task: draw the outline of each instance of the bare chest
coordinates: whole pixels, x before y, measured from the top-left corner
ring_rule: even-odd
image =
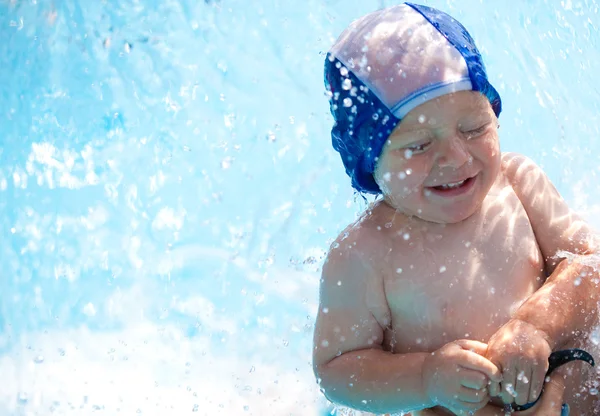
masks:
[[[545,276],[543,259],[528,218],[515,195],[506,202],[513,205],[508,210],[506,205],[487,207],[475,218],[460,227],[449,229],[432,227],[414,228],[399,232],[386,259],[385,284],[386,295],[392,316],[392,328],[386,335],[386,342],[390,350],[397,352],[432,351],[453,340],[464,338],[486,341],[502,325],[507,322],[522,303],[542,285]]]

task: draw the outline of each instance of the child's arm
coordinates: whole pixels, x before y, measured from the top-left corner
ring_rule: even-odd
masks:
[[[359,255],[361,241],[357,247],[347,240],[338,242],[341,246],[331,249],[323,267],[320,289],[320,301],[315,328],[313,359],[314,370],[323,393],[332,402],[358,410],[376,413],[396,412],[400,409],[421,409],[434,405],[423,390],[421,380],[422,364],[427,354],[416,354],[396,355],[383,350],[384,330],[392,322],[384,291],[382,278]]]
[[[488,360],[458,344],[448,345],[440,350],[446,353],[433,356],[429,353],[394,354],[383,350],[384,328],[389,327],[391,322],[390,313],[385,296],[381,274],[371,269],[368,263],[360,258],[359,249],[346,241],[340,242],[340,247],[330,252],[324,266],[321,283],[320,302],[315,331],[313,358],[315,373],[324,394],[331,401],[354,409],[376,413],[407,411],[433,407],[449,397],[453,401],[456,394],[469,403],[461,402],[461,407],[477,410],[487,403],[487,388],[483,394],[475,388],[485,387],[487,379],[482,373],[494,373],[499,381],[499,372]],[[473,388],[465,388],[461,383],[470,384]],[[467,366],[458,371],[460,364]]]
[[[516,387],[517,397],[515,401],[520,405],[536,398],[543,382],[549,353],[565,344],[594,326],[598,321],[598,302],[600,298],[600,291],[597,283],[598,273],[584,261],[597,251],[592,242],[593,233],[584,221],[573,213],[541,169],[524,156],[513,154],[503,155],[503,171],[518,196],[526,211],[545,261],[546,270],[549,276],[544,285],[521,306],[513,318],[490,339],[487,357],[503,370],[504,381]],[[529,374],[530,383],[519,383],[516,376],[520,373]],[[570,265],[563,255],[556,256],[561,251],[572,253],[575,260]],[[514,400],[509,394],[503,393],[504,402],[510,402]]]
[[[548,335],[552,349],[565,344],[571,340],[575,332],[591,328],[597,322],[598,306],[600,292],[597,282],[598,272],[584,263],[587,256],[599,253],[593,241],[596,236],[589,226],[570,209],[543,171],[530,160],[522,155],[508,154],[503,157],[504,171],[525,209],[528,215],[539,246],[545,260],[546,270],[549,276],[543,287],[539,290],[520,308],[515,317],[530,323]],[[559,252],[572,253],[575,260],[570,265]]]
[[[568,416],[568,409],[563,404],[565,385],[564,381],[565,379],[564,373],[557,369],[545,386],[544,394],[538,403],[528,410],[512,413],[511,416]],[[473,416],[505,416],[506,412],[501,408],[490,403],[475,413]],[[447,416],[447,412],[443,411],[438,411],[434,409],[428,409],[418,412],[414,412],[411,416]]]

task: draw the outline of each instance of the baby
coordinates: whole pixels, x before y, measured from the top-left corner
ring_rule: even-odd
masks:
[[[522,155],[500,152],[498,133],[501,98],[488,79],[483,61],[468,31],[451,16],[429,7],[406,3],[368,14],[351,24],[340,36],[325,60],[325,76],[335,123],[331,139],[357,192],[381,195],[357,221],[344,230],[331,247],[323,268],[314,343],[314,369],[324,394],[335,403],[372,413],[459,414],[470,412],[479,415],[505,414],[503,409],[535,402],[545,392],[533,408],[515,414],[559,415],[569,413],[579,415],[599,414],[596,389],[598,377],[587,363],[575,362],[558,369],[544,389],[550,353],[567,348],[586,347],[586,334],[597,322],[598,274],[587,259],[595,255],[590,228],[572,212],[539,167]],[[589,350],[597,360],[597,351]]]

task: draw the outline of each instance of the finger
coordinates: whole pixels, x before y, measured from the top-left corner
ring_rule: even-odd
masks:
[[[503,380],[501,384],[502,391],[501,396],[504,403],[509,404],[514,402],[515,391],[516,385],[516,375],[515,366],[511,364],[504,368],[502,376]]]
[[[500,382],[497,382],[489,380],[488,383],[488,387],[489,395],[492,397],[496,397],[500,395],[501,391],[501,386]]]
[[[546,415],[551,416],[556,416],[560,415],[564,397],[565,385],[563,377],[554,373],[544,387],[544,393],[538,404],[532,409],[536,409],[534,414]]]
[[[531,369],[526,365],[522,367],[516,369],[517,374],[515,388],[516,397],[515,398],[515,403],[519,405],[523,405],[529,403],[530,393],[530,387]]]
[[[476,371],[463,368],[459,368],[457,374],[462,386],[473,389],[479,390],[487,387],[487,383],[488,379],[483,373]]]
[[[464,357],[463,362],[459,363],[461,367],[482,372],[487,375],[490,380],[498,382],[502,380],[502,376],[499,370],[496,365],[484,357],[476,353],[471,351],[467,350],[463,351]]]
[[[488,346],[484,343],[474,340],[465,339],[461,339],[454,342],[464,349],[472,351],[482,356],[486,354]]]
[[[539,365],[535,366],[532,370],[532,377],[531,381],[529,402],[534,402],[540,395],[545,382],[546,374],[548,368],[548,364],[546,361],[546,365]]]
[[[483,402],[487,403],[489,400],[489,395],[486,389],[474,389],[468,388],[461,386],[458,392],[458,399],[463,402],[470,403],[479,403]]]

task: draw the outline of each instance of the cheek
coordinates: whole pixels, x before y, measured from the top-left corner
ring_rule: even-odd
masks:
[[[381,167],[381,176],[385,183],[386,188],[399,193],[412,193],[415,189],[419,188],[429,175],[430,171],[430,165],[427,159],[424,155],[414,156],[410,159],[401,158],[390,156]]]
[[[500,152],[498,136],[494,135],[490,135],[479,143],[477,147],[479,154],[487,159],[492,159],[500,157]]]

